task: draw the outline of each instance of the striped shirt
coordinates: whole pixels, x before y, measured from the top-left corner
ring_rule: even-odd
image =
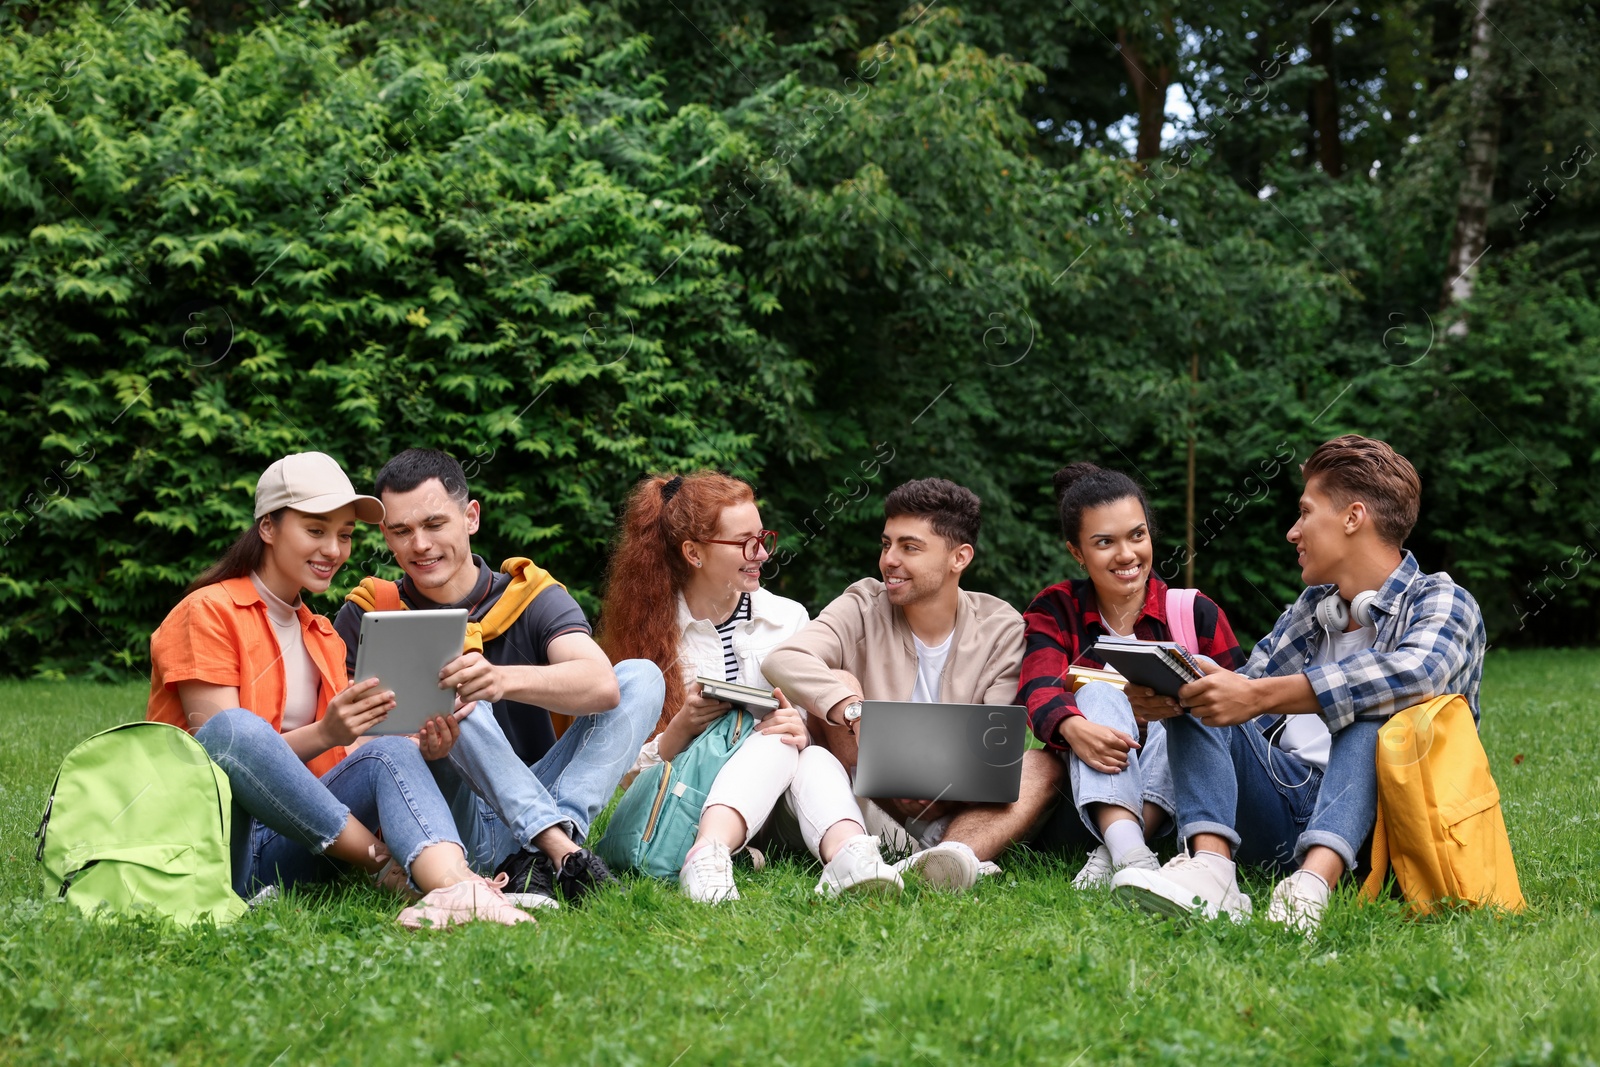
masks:
[[[727,620],[715,627],[721,642],[723,653],[725,681],[737,683],[740,676],[739,661],[733,645],[733,636],[737,622],[750,620],[752,616],[751,598],[749,593],[743,593],[735,610]]]

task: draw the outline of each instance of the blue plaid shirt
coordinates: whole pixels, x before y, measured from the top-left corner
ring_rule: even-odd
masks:
[[[1330,664],[1311,665],[1327,635],[1314,616],[1317,605],[1337,591],[1334,585],[1309,586],[1281,616],[1270,634],[1257,644],[1241,673],[1249,677],[1273,677],[1304,672],[1316,693],[1329,731],[1337,732],[1356,720],[1385,721],[1398,711],[1444,694],[1462,694],[1468,701],[1475,719],[1479,716],[1479,691],[1486,635],[1479,608],[1472,596],[1445,573],[1423,574],[1409,550],[1386,580],[1372,606],[1376,624],[1376,646]]]

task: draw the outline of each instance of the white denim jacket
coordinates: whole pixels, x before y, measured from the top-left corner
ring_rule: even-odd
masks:
[[[802,604],[758,588],[751,595],[751,617],[735,625],[732,641],[739,665],[738,684],[771,688],[760,668],[768,652],[794,635],[809,622],[809,614]],[[675,667],[681,671],[686,683],[690,683],[698,676],[725,678],[723,647],[713,621],[694,619],[681,592],[678,597],[678,617],[680,628],[679,658]],[[661,761],[658,750],[658,738],[652,738],[642,748],[632,773],[637,773]]]

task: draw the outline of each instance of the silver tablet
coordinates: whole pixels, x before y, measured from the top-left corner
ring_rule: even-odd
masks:
[[[462,654],[468,613],[465,609],[428,610],[370,611],[362,616],[353,682],[378,677],[381,687],[395,693],[396,707],[390,710],[385,720],[366,732],[372,735],[416,734],[431,717],[453,713],[456,693],[439,687],[439,672],[448,663]]]

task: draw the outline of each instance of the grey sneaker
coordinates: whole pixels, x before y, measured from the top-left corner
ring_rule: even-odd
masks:
[[[1072,885],[1074,889],[1081,890],[1107,889],[1111,887],[1114,872],[1108,848],[1102,845],[1095,848],[1089,855],[1088,860],[1073,880]]]
[[[1236,922],[1246,921],[1251,913],[1251,899],[1239,891],[1236,874],[1224,878],[1205,861],[1186,854],[1181,854],[1157,870],[1128,866],[1116,872],[1112,879],[1113,898],[1131,907],[1173,918],[1197,915],[1210,919],[1224,914]]]
[[[876,838],[866,835],[858,835],[845,842],[823,870],[821,878],[814,889],[817,894],[832,898],[848,893],[860,894],[899,893],[903,890],[903,881],[895,869],[883,861]]]
[[[1112,879],[1118,871],[1130,868],[1158,871],[1161,865],[1154,852],[1144,845],[1139,845],[1127,853],[1122,864],[1114,864],[1106,845],[1096,848],[1072,883],[1075,889],[1086,890],[1109,889],[1112,885]]]

